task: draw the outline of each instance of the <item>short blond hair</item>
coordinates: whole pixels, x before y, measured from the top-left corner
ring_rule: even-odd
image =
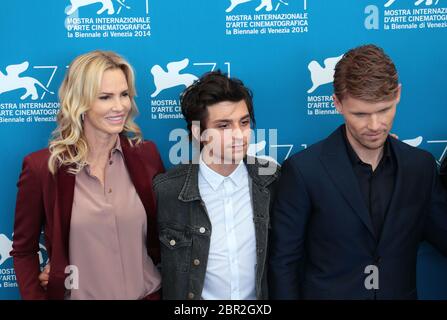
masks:
[[[134,121],[138,111],[134,98],[136,94],[134,71],[129,63],[119,55],[111,51],[95,50],[76,57],[69,66],[59,90],[60,109],[57,115],[57,126],[49,143],[50,156],[48,166],[51,173],[55,174],[60,165],[69,166],[69,172],[76,174],[87,164],[88,146],[83,130],[83,122],[81,117],[90,107],[96,98],[99,91],[103,75],[106,70],[120,69],[124,72],[128,86],[128,91],[131,102],[131,109],[124,126],[123,132],[128,138],[132,145],[140,143],[142,139],[141,129]]]

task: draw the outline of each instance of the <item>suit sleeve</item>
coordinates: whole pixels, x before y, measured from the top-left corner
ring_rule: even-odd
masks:
[[[445,188],[447,188],[447,155],[442,162],[440,169],[440,176],[442,181]]]
[[[20,292],[23,299],[46,299],[46,293],[39,283],[38,277],[40,273],[39,253],[39,242],[42,226],[44,222],[44,209],[41,185],[36,171],[33,167],[32,158],[26,157],[24,161],[18,183],[18,191],[16,203],[13,242],[11,254],[13,257],[15,271]]]
[[[311,202],[305,184],[303,177],[293,160],[287,160],[282,167],[280,179],[273,210],[271,223],[272,227],[270,241],[269,276],[269,296],[273,299],[300,299],[300,280],[302,275],[304,255],[305,253],[304,245],[307,223],[311,209]]]
[[[425,239],[438,249],[442,253],[447,257],[447,190],[443,185],[440,176],[438,175],[437,166],[435,161],[432,157],[432,170],[433,178],[429,212],[427,218],[425,226]]]

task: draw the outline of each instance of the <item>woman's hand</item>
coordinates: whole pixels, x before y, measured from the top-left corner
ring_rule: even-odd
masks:
[[[50,263],[48,263],[44,268],[42,272],[39,274],[38,278],[40,282],[40,284],[45,290],[47,287],[49,278],[50,268]]]

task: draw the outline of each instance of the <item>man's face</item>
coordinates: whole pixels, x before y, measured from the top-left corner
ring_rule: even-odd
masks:
[[[213,159],[215,164],[223,164],[238,163],[243,159],[246,154],[250,140],[251,135],[250,124],[250,117],[247,106],[244,100],[237,102],[224,101],[207,107],[208,115],[205,126],[206,130],[201,135],[201,140],[204,145],[202,152],[207,152],[207,156]]]
[[[346,132],[348,139],[354,149],[362,149],[375,150],[381,148],[384,144],[391,129],[396,111],[396,107],[400,99],[400,88],[394,100],[373,103],[353,98],[348,96],[340,102],[334,94],[334,102],[337,109],[343,116],[345,120]]]

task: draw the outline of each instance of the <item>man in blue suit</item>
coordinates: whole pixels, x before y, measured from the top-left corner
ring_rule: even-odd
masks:
[[[395,66],[383,50],[373,45],[367,45],[350,50],[336,65],[334,79],[334,102],[337,109],[344,117],[345,123],[324,140],[293,156],[284,163],[272,219],[269,284],[270,295],[274,299],[416,299],[416,267],[418,246],[421,240],[427,240],[447,256],[447,194],[440,181],[435,160],[430,153],[409,146],[389,136],[401,91]]]

